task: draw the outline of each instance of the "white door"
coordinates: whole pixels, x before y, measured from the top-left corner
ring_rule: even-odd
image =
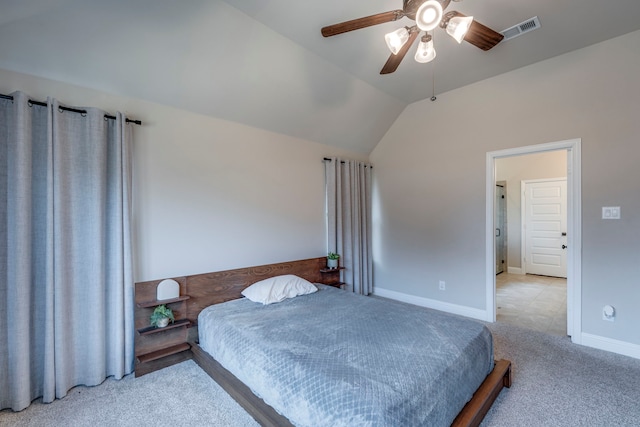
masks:
[[[566,178],[559,179],[524,181],[523,211],[524,215],[524,263],[526,273],[533,274],[567,278],[567,193]]]

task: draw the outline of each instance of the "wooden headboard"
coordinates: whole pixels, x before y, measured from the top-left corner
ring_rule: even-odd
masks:
[[[180,284],[180,294],[191,296],[186,302],[186,318],[190,320],[193,325],[197,325],[197,317],[201,310],[211,305],[240,298],[242,290],[254,283],[267,278],[285,274],[294,274],[314,283],[324,283],[324,278],[320,271],[326,267],[326,256],[315,258],[222,271],[172,278]],[[155,290],[162,279],[136,283],[136,302],[155,299]],[[141,323],[149,320],[145,317],[140,319]]]

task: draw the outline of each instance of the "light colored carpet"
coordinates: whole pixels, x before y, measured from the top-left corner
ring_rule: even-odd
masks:
[[[640,426],[640,360],[571,343],[570,338],[553,335],[501,323],[487,324],[493,334],[495,342],[495,357],[512,360],[514,382],[510,389],[504,389],[482,423],[481,427],[598,426]]]
[[[575,426],[640,426],[640,360],[571,344],[570,339],[505,324],[487,324],[494,336],[496,358],[507,358],[513,362],[514,381],[511,389],[504,389],[482,423],[482,427]],[[54,425],[79,427],[126,426],[257,426],[252,418],[191,360],[136,379],[130,376],[120,381],[108,380],[98,387],[76,387],[63,399],[47,404],[36,402],[20,413],[0,411],[0,426],[50,426]]]
[[[97,387],[74,387],[66,397],[48,404],[43,404],[37,399],[31,406],[19,413],[4,410],[0,413],[0,427],[16,426],[43,427],[47,426],[98,427],[113,426],[132,427],[165,426],[177,427],[184,426],[223,426],[254,427],[259,425],[245,411],[193,361],[187,361],[138,378],[130,375],[119,381],[108,379]]]

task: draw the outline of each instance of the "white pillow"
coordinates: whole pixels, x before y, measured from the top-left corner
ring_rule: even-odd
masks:
[[[260,302],[266,305],[282,301],[288,298],[292,298],[299,295],[303,295],[312,293],[318,290],[312,283],[300,277],[293,275],[281,275],[262,280],[253,284],[240,293],[250,300],[256,302]]]

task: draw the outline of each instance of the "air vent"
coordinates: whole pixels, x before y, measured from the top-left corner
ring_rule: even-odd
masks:
[[[501,34],[503,34],[504,38],[502,42],[516,37],[539,28],[540,28],[540,22],[537,16],[523,22],[502,31]]]

